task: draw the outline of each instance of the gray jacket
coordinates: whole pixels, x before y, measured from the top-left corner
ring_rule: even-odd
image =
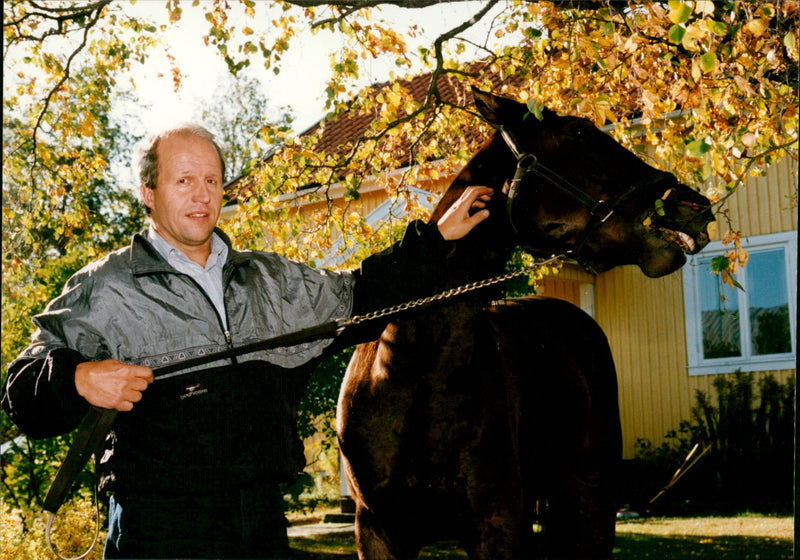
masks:
[[[30,344],[10,367],[2,398],[4,408],[22,431],[32,437],[48,437],[74,430],[89,406],[74,387],[74,370],[81,361],[113,359],[153,368],[288,333],[420,295],[434,289],[447,245],[433,226],[414,223],[397,246],[365,260],[358,271],[338,273],[314,269],[271,253],[230,250],[223,271],[224,299],[229,329],[226,333],[211,301],[191,278],[174,270],[139,233],[131,245],[83,268],[67,281],[63,291],[34,321],[38,327]],[[302,449],[295,430],[296,407],[311,371],[334,341],[320,340],[293,347],[253,353],[188,370],[184,375],[162,380],[157,377],[132,412],[119,414],[110,440],[106,475],[118,491],[133,492],[145,478],[153,491],[182,492],[193,488],[248,483],[260,478],[287,479],[303,467]],[[227,244],[229,238],[217,230]]]

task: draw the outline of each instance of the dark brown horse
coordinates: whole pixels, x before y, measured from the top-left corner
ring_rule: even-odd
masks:
[[[356,534],[360,559],[415,558],[423,545],[442,540],[458,540],[471,558],[608,558],[613,548],[615,515],[614,478],[621,451],[616,375],[606,336],[589,316],[567,302],[543,298],[525,298],[490,304],[496,294],[486,290],[389,325],[377,341],[357,347],[342,387],[338,409],[338,434],[356,507]],[[705,227],[713,218],[708,200],[667,173],[649,167],[583,118],[561,117],[547,110],[540,121],[521,103],[473,90],[476,108],[500,132],[469,163],[447,191],[431,219],[435,221],[469,184],[494,187],[490,217],[456,245],[448,259],[449,276],[442,279],[442,288],[500,273],[517,244],[538,256],[566,252],[588,269],[599,272],[624,264],[637,264],[647,276],[658,277],[677,270],[685,261],[685,253],[695,253],[709,242]],[[536,520],[545,528],[540,534],[532,528]]]

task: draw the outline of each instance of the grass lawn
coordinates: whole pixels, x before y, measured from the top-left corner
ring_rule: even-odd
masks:
[[[789,517],[779,517],[755,515],[744,515],[731,517],[671,518],[651,518],[618,522],[614,560],[689,560],[693,558],[717,560],[791,560],[793,556],[793,519]],[[354,537],[352,532],[320,535],[312,538],[296,536],[290,540],[296,560],[356,560]],[[467,557],[455,543],[440,543],[424,550],[420,558],[427,560],[446,560],[463,559]]]
[[[791,560],[793,556],[793,519],[789,517],[777,517],[752,515],[729,517],[675,518],[651,518],[618,523],[614,559],[619,560],[651,560],[705,558],[717,560]]]

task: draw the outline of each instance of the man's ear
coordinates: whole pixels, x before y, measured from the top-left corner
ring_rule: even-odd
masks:
[[[142,201],[146,207],[152,210],[153,206],[153,189],[150,188],[143,184],[140,184],[140,196]]]

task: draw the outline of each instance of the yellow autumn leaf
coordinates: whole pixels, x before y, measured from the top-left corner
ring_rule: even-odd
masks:
[[[712,241],[716,240],[718,232],[718,225],[716,221],[715,221],[708,223],[707,229],[707,233],[709,237],[710,240]]]
[[[96,131],[94,119],[91,115],[88,115],[81,125],[79,131],[81,135],[86,137],[90,137],[94,135]]]
[[[700,80],[702,76],[702,70],[699,62],[696,58],[692,60],[691,69],[691,74],[692,78],[696,81]]]
[[[714,3],[709,0],[697,0],[695,4],[694,11],[702,15],[713,15],[715,8]]]
[[[254,32],[252,28],[245,26],[242,31],[244,35],[248,36],[253,34]]]
[[[761,37],[769,27],[769,20],[764,18],[760,18],[751,20],[745,24],[744,29],[756,37]]]
[[[695,51],[699,49],[699,43],[704,39],[707,34],[707,31],[704,25],[693,23],[685,28],[685,32],[681,40],[681,43],[683,47],[690,51]]]
[[[749,253],[745,249],[740,247],[737,254],[737,259],[739,266],[745,267],[749,259]]]
[[[794,60],[797,61],[798,57],[798,49],[797,36],[793,31],[789,31],[784,37],[783,43],[787,50],[787,54]]]
[[[757,137],[756,133],[748,132],[742,136],[741,140],[743,144],[749,148],[755,144]]]

